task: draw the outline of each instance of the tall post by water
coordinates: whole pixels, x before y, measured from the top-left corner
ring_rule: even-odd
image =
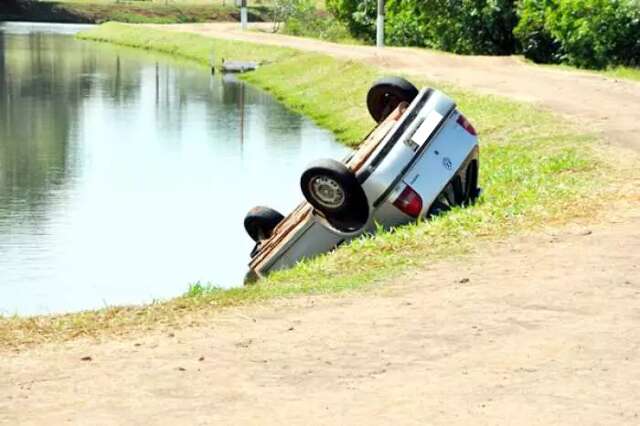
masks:
[[[244,32],[247,28],[248,19],[247,10],[247,0],[241,0],[240,3],[241,9],[240,13],[241,23],[241,28]]]
[[[376,47],[380,48],[384,47],[384,26],[385,4],[385,0],[378,0],[377,24],[376,27]]]

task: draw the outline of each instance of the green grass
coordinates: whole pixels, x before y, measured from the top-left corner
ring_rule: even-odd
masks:
[[[603,70],[592,70],[580,68],[564,64],[538,64],[523,57],[523,56],[517,57],[522,61],[530,65],[552,69],[556,69],[573,72],[578,72],[608,77],[616,79],[622,79],[640,81],[640,68],[634,67],[619,66],[613,67]]]
[[[421,222],[358,239],[334,252],[300,264],[294,268],[276,273],[256,285],[226,290],[200,284],[193,285],[185,295],[169,301],[140,307],[117,307],[77,314],[30,318],[8,318],[0,320],[0,346],[10,347],[37,342],[66,340],[78,336],[125,333],[135,330],[194,323],[212,309],[302,294],[326,294],[361,289],[395,276],[408,268],[417,267],[442,257],[468,253],[483,240],[499,238],[548,225],[565,223],[580,218],[592,218],[598,207],[617,197],[617,184],[627,173],[622,167],[607,168],[591,135],[577,132],[557,117],[528,105],[490,96],[480,95],[451,86],[441,87],[457,100],[460,108],[479,130],[481,145],[481,185],[486,191],[477,204],[468,208],[458,209],[428,222]],[[115,24],[107,24],[80,37],[155,50],[207,64],[213,48],[219,56],[261,60],[270,62],[257,71],[243,76],[248,81],[272,93],[291,109],[309,116],[320,125],[335,132],[341,141],[353,146],[374,126],[366,111],[363,100],[370,82],[380,75],[379,70],[360,63],[333,59],[326,56],[244,43],[219,41],[195,35],[163,32]],[[430,83],[413,79],[421,86]]]
[[[219,66],[222,58],[230,60],[249,59],[261,62],[278,62],[298,54],[294,49],[272,47],[244,42],[212,39],[193,34],[172,32],[140,28],[132,25],[125,25],[117,23],[106,23],[89,32],[79,34],[78,38],[88,40],[98,41],[155,51],[193,61],[203,65],[210,65],[213,56],[215,65]]]
[[[624,67],[615,67],[604,71],[604,74],[614,78],[619,78],[640,81],[640,68]]]
[[[339,43],[352,44],[363,44],[362,40],[353,37],[345,24],[339,21],[330,13],[314,6],[314,7],[291,17],[282,24],[279,31],[288,35],[312,38]]]

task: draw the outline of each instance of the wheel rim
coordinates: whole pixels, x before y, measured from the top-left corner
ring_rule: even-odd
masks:
[[[309,185],[311,194],[322,206],[329,208],[337,208],[343,205],[345,201],[345,194],[342,188],[338,182],[331,178],[326,176],[319,176],[312,179]]]

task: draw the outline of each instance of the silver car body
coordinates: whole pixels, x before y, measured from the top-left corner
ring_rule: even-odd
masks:
[[[369,204],[369,219],[365,226],[355,232],[342,232],[331,225],[321,214],[314,212],[309,220],[295,230],[295,235],[289,236],[287,243],[254,273],[261,276],[273,271],[293,266],[302,259],[310,258],[329,251],[343,243],[365,233],[374,231],[378,224],[387,227],[397,226],[416,220],[393,205],[408,185],[422,198],[422,208],[418,217],[425,217],[431,206],[447,185],[470,161],[477,161],[478,151],[477,137],[462,126],[459,121],[461,115],[456,108],[454,101],[442,92],[431,89],[423,89],[359,170],[356,175],[363,188]]]

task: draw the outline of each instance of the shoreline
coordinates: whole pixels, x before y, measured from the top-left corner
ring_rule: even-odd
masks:
[[[580,133],[557,117],[529,105],[450,86],[444,88],[458,101],[461,109],[481,132],[481,181],[487,192],[478,205],[463,209],[456,209],[443,217],[358,239],[334,252],[273,275],[256,285],[228,290],[200,286],[177,298],[155,304],[129,307],[116,307],[78,313],[46,316],[0,318],[0,349],[51,341],[63,341],[83,336],[93,337],[183,322],[194,315],[204,315],[214,309],[298,295],[336,293],[362,289],[397,276],[405,271],[422,266],[428,260],[470,253],[482,241],[493,240],[551,225],[561,225],[577,219],[591,220],[597,217],[598,208],[616,197],[620,181],[634,171],[617,168],[615,174],[605,167],[607,161],[595,146],[596,137],[587,133]],[[364,107],[364,96],[369,84],[382,74],[380,70],[356,61],[343,61],[319,54],[302,52],[293,49],[263,46],[247,42],[231,42],[189,34],[179,34],[135,26],[110,23],[79,35],[80,39],[106,42],[164,53],[207,65],[214,49],[217,58],[257,60],[266,64],[257,71],[241,75],[242,79],[270,93],[294,111],[306,115],[320,126],[332,131],[341,142],[353,146],[374,126]],[[418,81],[417,85],[430,85],[426,80]],[[594,182],[600,184],[600,189],[593,191]]]

